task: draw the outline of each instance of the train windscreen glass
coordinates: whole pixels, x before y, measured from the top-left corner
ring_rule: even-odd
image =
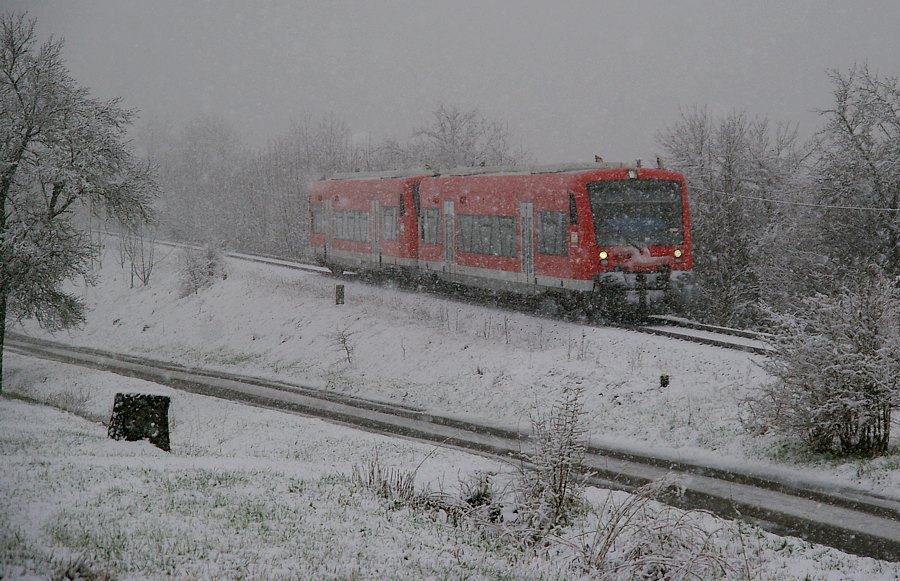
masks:
[[[594,222],[598,246],[633,246],[638,247],[680,245],[684,243],[681,188],[678,182],[672,181],[631,179],[588,183],[587,186]]]

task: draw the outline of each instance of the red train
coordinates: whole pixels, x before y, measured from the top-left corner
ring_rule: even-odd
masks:
[[[441,174],[424,171],[408,173],[350,174],[314,183],[310,193],[311,224],[310,247],[319,262],[334,269],[392,272],[529,296],[550,293],[588,303],[625,293],[632,301],[645,304],[672,289],[672,279],[693,267],[688,193],[684,177],[673,171],[620,164],[595,164],[589,167],[559,166],[529,169],[468,168]]]

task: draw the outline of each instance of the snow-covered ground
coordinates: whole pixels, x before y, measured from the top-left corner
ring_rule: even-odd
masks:
[[[32,554],[38,563],[52,555],[62,560],[100,546],[119,570],[137,576],[332,578],[508,577],[513,578],[572,576],[566,559],[512,556],[494,543],[406,510],[396,511],[346,481],[351,468],[378,455],[387,464],[412,470],[425,458],[418,480],[447,490],[476,470],[494,471],[502,468],[478,457],[332,426],[327,423],[177,392],[142,382],[7,353],[5,391],[76,410],[90,418],[107,419],[115,391],[148,391],[173,395],[173,454],[161,453],[147,444],[107,442],[102,425],[25,403],[0,399],[3,489],[0,557]],[[345,280],[347,304],[334,305],[334,279],[282,268],[230,260],[227,278],[191,296],[179,296],[176,250],[164,249],[149,288],[132,289],[113,252],[106,255],[97,287],[80,288],[91,309],[84,328],[50,338],[198,366],[220,368],[420,407],[434,412],[526,428],[530,412],[549,408],[566,385],[582,384],[592,441],[726,465],[754,466],[800,479],[854,485],[884,494],[897,494],[900,472],[898,456],[856,463],[812,463],[773,436],[754,438],[741,431],[739,401],[767,379],[751,355],[614,329],[600,329],[473,306],[419,293],[374,287]],[[751,541],[755,578],[899,578],[899,567],[753,532]],[[730,555],[737,555],[733,537],[718,540]],[[671,377],[669,388],[658,387],[662,372]],[[23,330],[42,336],[32,324]]]
[[[346,304],[334,305],[334,279],[312,273],[230,259],[227,278],[194,295],[180,297],[177,273],[178,249],[162,247],[150,287],[132,289],[114,251],[106,253],[98,286],[80,289],[90,308],[84,328],[50,337],[76,344],[122,351],[199,366],[233,370],[369,398],[412,405],[439,413],[528,429],[530,412],[548,408],[566,385],[584,385],[588,427],[594,444],[618,446],[712,464],[780,472],[787,478],[848,484],[881,494],[900,492],[900,455],[870,461],[836,462],[814,461],[777,436],[753,437],[744,432],[740,419],[743,399],[769,378],[758,365],[759,356],[618,329],[598,328],[450,301],[427,294],[372,286],[344,279]],[[659,378],[664,373],[670,376],[670,386],[660,389]],[[30,324],[27,333],[45,335]],[[351,351],[350,357],[341,345],[342,338]]]
[[[3,457],[0,490],[0,579],[19,578],[52,560],[54,568],[91,555],[99,572],[109,566],[125,577],[326,579],[330,578],[424,579],[430,575],[462,578],[470,568],[486,577],[537,578],[551,564],[509,563],[505,553],[471,535],[392,507],[351,484],[346,475],[377,456],[384,465],[418,471],[419,483],[451,488],[473,471],[497,471],[496,463],[464,453],[332,425],[326,422],[183,393],[135,379],[9,354],[9,390],[78,410],[86,416],[108,416],[112,399],[117,390],[172,396],[172,454],[164,452],[146,442],[128,443],[107,439],[104,425],[46,407],[9,399],[0,399],[0,449]]]
[[[112,574],[118,579],[564,579],[593,578],[578,567],[581,545],[595,542],[596,517],[589,513],[547,544],[524,552],[470,527],[453,527],[440,515],[409,508],[359,486],[348,475],[377,456],[384,466],[416,473],[418,485],[459,497],[462,482],[471,482],[473,474],[515,474],[515,467],[457,451],[336,426],[320,420],[184,393],[131,378],[8,353],[7,391],[50,402],[90,418],[107,418],[117,391],[152,393],[171,396],[172,452],[162,452],[146,442],[119,442],[108,439],[102,423],[20,399],[0,399],[0,579],[44,579],[84,560],[83,572]],[[753,527],[720,521],[704,513],[677,520],[697,524],[710,539],[704,551],[725,565],[728,579],[899,579],[900,564],[850,556],[828,548],[760,532]],[[624,494],[591,489],[585,496],[597,510],[622,505]],[[630,534],[623,534],[613,554],[626,550]]]

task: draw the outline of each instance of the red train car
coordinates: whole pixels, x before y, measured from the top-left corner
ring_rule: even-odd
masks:
[[[608,296],[608,291],[625,289],[641,303],[669,289],[673,275],[691,270],[693,262],[687,188],[683,175],[669,170],[612,164],[597,164],[590,166],[558,166],[529,169],[468,168],[443,174],[431,173],[350,175],[316,183],[311,190],[311,249],[321,262],[334,268],[378,270],[395,268],[414,276],[432,276],[454,283],[528,295],[549,292],[584,298]]]

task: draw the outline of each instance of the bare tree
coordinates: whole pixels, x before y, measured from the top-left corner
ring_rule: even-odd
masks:
[[[880,78],[864,66],[851,68],[845,75],[833,70],[830,74],[834,88],[834,106],[821,112],[827,121],[818,134],[819,142],[810,193],[823,207],[817,218],[817,229],[811,232],[818,243],[818,250],[830,259],[827,272],[839,280],[845,272],[863,272],[873,263],[888,276],[900,276],[900,145],[900,89],[897,78]],[[848,210],[847,207],[870,208],[874,210]]]
[[[2,386],[2,345],[8,314],[16,319],[33,318],[47,328],[62,328],[83,321],[84,305],[79,298],[61,291],[61,282],[76,276],[87,276],[94,249],[87,234],[77,229],[71,217],[79,205],[94,208],[130,228],[148,219],[155,188],[149,165],[139,163],[125,144],[125,132],[135,113],[120,106],[119,98],[106,101],[95,100],[71,76],[62,59],[63,41],[52,39],[37,47],[35,21],[22,15],[5,14],[0,17],[0,390]]]
[[[348,326],[343,328],[337,328],[334,333],[332,341],[334,345],[340,349],[346,358],[348,365],[352,364],[352,356],[355,348],[354,333]]]
[[[130,265],[130,285],[132,289],[135,285],[135,279],[143,286],[149,285],[151,276],[156,264],[156,228],[141,225],[131,231],[125,232],[120,235],[120,261],[124,270],[126,257]]]
[[[240,205],[236,201],[245,193],[238,189],[237,177],[245,154],[245,148],[235,129],[226,120],[213,116],[200,116],[189,121],[169,147],[175,153],[159,158],[164,194],[160,218],[176,239],[190,243],[213,238],[230,239],[233,232],[231,218],[239,212]]]
[[[745,113],[737,112],[716,120],[704,108],[683,112],[677,123],[660,134],[659,139],[666,151],[669,164],[686,175],[692,195],[691,206],[696,259],[695,268],[701,297],[702,311],[695,314],[721,324],[749,324],[759,319],[758,302],[767,289],[778,289],[780,284],[772,281],[771,269],[792,248],[777,248],[785,233],[785,225],[793,222],[794,214],[787,214],[784,207],[764,200],[784,198],[797,188],[804,151],[797,143],[796,129],[788,126],[777,126],[773,132],[766,119],[750,119]]]
[[[415,156],[420,161],[439,168],[515,165],[526,162],[529,157],[524,150],[513,148],[509,142],[509,133],[504,125],[499,122],[486,119],[476,108],[466,111],[454,106],[446,106],[442,104],[434,111],[431,124],[418,130],[414,135],[414,142],[411,146]]]

